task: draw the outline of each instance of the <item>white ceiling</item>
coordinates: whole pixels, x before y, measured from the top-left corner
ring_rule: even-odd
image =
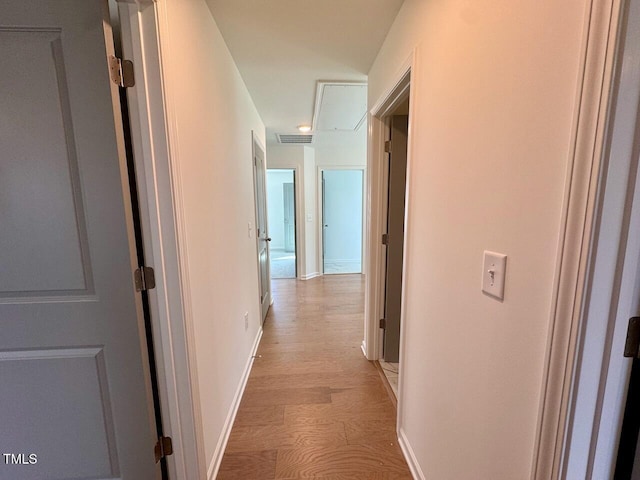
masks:
[[[312,123],[318,81],[335,81],[366,82],[368,72],[386,35],[404,0],[207,0],[209,6],[260,114],[267,128],[267,141],[276,142],[275,133],[297,133],[296,125]],[[343,144],[362,132],[315,132],[315,144]],[[354,114],[345,110],[345,115]],[[344,109],[352,108],[345,104]]]

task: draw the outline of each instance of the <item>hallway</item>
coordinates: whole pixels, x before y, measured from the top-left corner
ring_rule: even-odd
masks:
[[[360,275],[322,276],[308,281],[276,280],[272,281],[274,301],[266,320],[263,335],[217,478],[221,480],[230,479],[256,480],[309,478],[339,480],[412,479],[396,440],[395,423],[396,411],[374,365],[365,359],[360,348],[363,325],[364,277]]]

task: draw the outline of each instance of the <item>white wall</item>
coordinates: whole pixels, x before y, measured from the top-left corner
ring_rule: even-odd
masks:
[[[318,261],[318,244],[317,237],[320,226],[320,215],[318,202],[317,179],[315,155],[315,150],[309,147],[304,147],[304,168],[305,174],[302,191],[304,199],[305,209],[305,218],[303,223],[305,232],[305,241],[304,246],[306,259],[305,264],[306,278],[311,278],[318,275],[322,272],[321,266]]]
[[[367,126],[365,122],[349,144],[343,144],[339,146],[314,146],[316,164],[321,167],[324,166],[366,166],[367,160]]]
[[[267,188],[269,236],[272,240],[269,248],[274,249],[284,250],[285,244],[284,204],[283,187],[284,183],[293,183],[293,172],[285,170],[269,170],[267,173]]]
[[[193,324],[197,377],[204,435],[204,445],[207,464],[212,465],[223,454],[221,441],[227,419],[260,328],[259,300],[255,234],[249,239],[248,222],[255,228],[251,130],[265,143],[264,126],[204,0],[179,0],[165,3],[167,28],[163,58],[167,74],[165,85],[174,135],[172,161],[177,163],[180,176],[173,181],[183,222],[177,226],[183,233],[182,251],[187,254],[183,271],[187,308]],[[249,328],[245,331],[243,315],[249,311]]]
[[[413,116],[406,243],[406,295],[399,427],[427,479],[529,479],[540,403],[543,366],[548,329],[564,187],[576,101],[586,0],[553,1],[549,0],[434,1],[406,0],[369,74],[370,108],[379,100],[415,47],[417,67],[412,73]],[[505,300],[501,303],[480,293],[482,254],[485,248],[508,254]]]

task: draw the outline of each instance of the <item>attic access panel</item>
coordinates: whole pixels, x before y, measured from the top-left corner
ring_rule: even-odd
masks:
[[[364,121],[367,110],[367,83],[341,82],[318,82],[316,97],[316,106],[314,114],[314,131],[357,131]]]

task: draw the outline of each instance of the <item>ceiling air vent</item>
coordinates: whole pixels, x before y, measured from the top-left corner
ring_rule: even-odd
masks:
[[[313,135],[309,134],[276,134],[279,143],[284,144],[309,144],[313,143]]]

